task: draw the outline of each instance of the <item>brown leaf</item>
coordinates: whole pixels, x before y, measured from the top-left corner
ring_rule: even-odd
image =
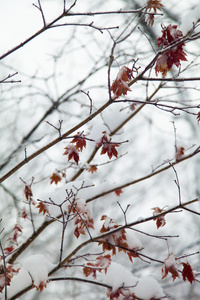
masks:
[[[59,174],[54,172],[50,178],[51,182],[50,180],[50,184],[55,183],[57,186],[57,183],[61,181],[62,179],[62,178]]]
[[[41,201],[40,202],[36,207],[37,208],[39,208],[39,213],[43,213],[43,215],[47,213],[48,215],[49,213],[48,205],[49,207],[49,205]]]
[[[33,196],[32,191],[30,186],[26,185],[25,184],[24,193],[27,200],[31,200],[29,199]]]
[[[92,173],[92,174],[97,171],[97,167],[94,165],[89,165],[88,168],[86,168],[87,171]]]
[[[113,82],[112,87],[111,85],[111,90],[114,94],[114,100],[122,95],[126,95],[127,93],[127,91],[131,91],[131,90],[128,85],[128,82],[132,79],[130,78],[134,78],[132,74],[132,70],[124,66],[120,69],[120,70],[116,78]]]

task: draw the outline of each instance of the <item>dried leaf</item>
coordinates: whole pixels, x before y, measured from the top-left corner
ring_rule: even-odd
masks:
[[[159,227],[164,227],[166,223],[165,216],[164,215],[157,217],[153,220],[156,221],[157,229],[161,228]],[[151,209],[154,210],[153,215],[154,216],[156,216],[160,214],[166,210],[162,209],[158,208],[160,207],[155,207]]]
[[[27,213],[25,208],[26,207],[22,208],[21,213],[21,217],[24,219],[28,218],[27,217]]]
[[[15,247],[12,246],[4,248],[4,254],[7,255],[11,254],[13,252],[14,248]]]
[[[61,181],[62,179],[62,178],[59,174],[54,172],[50,178],[51,182],[50,180],[50,184],[55,183],[57,186],[57,183]]]
[[[32,192],[31,187],[27,185],[25,185],[24,192],[25,196],[27,200],[30,200],[33,195]]]
[[[116,147],[119,147],[119,144],[113,143],[112,144],[111,139],[105,131],[104,130],[103,135],[96,143],[96,146],[99,147],[102,145],[101,155],[106,154],[106,152],[110,160],[112,157],[113,156],[117,157],[118,155],[118,151],[117,153]]]
[[[115,189],[115,193],[118,197],[119,196],[123,193],[122,189],[117,189],[116,191]]]
[[[192,285],[193,280],[194,282],[195,280],[195,278],[192,267],[191,266],[188,262],[186,263],[182,262],[181,264],[183,265],[182,276],[184,281],[188,280]]]
[[[37,208],[39,208],[39,213],[43,213],[43,215],[47,213],[48,215],[49,213],[48,205],[49,207],[49,205],[41,201],[40,202],[36,207]]]
[[[46,288],[47,287],[47,283],[50,281],[46,280],[44,281],[42,281],[38,284],[40,285],[35,286],[37,285],[32,285],[37,288],[36,289],[36,290],[40,290],[41,293],[45,287]]]
[[[158,10],[161,10],[163,6],[163,4],[161,2],[161,0],[148,0],[147,3],[147,7],[149,11],[152,9],[154,10],[154,13],[156,13],[158,8]]]
[[[74,159],[74,160],[78,166],[79,159],[79,155],[77,150],[75,146],[71,145],[68,145],[68,146],[63,149],[67,149],[66,150],[63,154],[64,155],[68,155],[68,161],[72,159]]]
[[[156,74],[157,76],[160,71],[165,78],[167,71],[171,70],[173,65],[174,65],[179,68],[181,61],[187,61],[186,57],[186,53],[183,50],[184,43],[181,43],[175,47],[171,48],[170,50],[163,54],[158,57],[155,68]],[[174,43],[183,36],[182,32],[181,31],[177,29],[177,25],[171,25],[171,24],[162,30],[162,36],[157,39],[157,45],[160,46],[162,45],[163,49],[173,44]]]
[[[89,165],[86,169],[87,171],[92,173],[92,174],[97,171],[97,167],[94,165]]]
[[[80,133],[81,132],[77,132],[77,137],[74,138],[71,142],[71,143],[75,143],[77,145],[75,146],[78,151],[82,151],[84,146],[85,148],[86,146],[86,140],[84,139],[85,135]]]
[[[172,275],[173,281],[177,278],[179,278],[179,274],[178,272],[176,260],[178,259],[174,257],[173,253],[171,253],[164,261],[164,265],[162,269],[162,279],[166,277],[168,274],[169,271]]]
[[[122,95],[126,95],[127,93],[127,91],[131,91],[131,90],[128,85],[128,82],[130,82],[131,78],[134,78],[132,74],[132,70],[124,66],[120,69],[120,70],[116,78],[113,82],[113,83],[111,87],[111,91],[112,91],[114,95],[114,99],[116,99],[120,97]]]

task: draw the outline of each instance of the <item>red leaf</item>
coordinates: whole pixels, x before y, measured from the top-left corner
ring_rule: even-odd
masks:
[[[79,161],[79,155],[76,148],[72,145],[68,145],[68,146],[63,149],[67,149],[66,150],[63,154],[64,155],[68,155],[68,161],[72,159],[74,159],[74,160],[76,163],[77,165]]]
[[[115,190],[116,195],[119,196],[123,193],[122,189],[119,189]]]
[[[183,50],[184,43],[182,43],[170,49],[170,50],[163,54],[158,57],[155,68],[156,74],[157,76],[159,71],[160,72],[161,72],[163,76],[166,76],[167,71],[171,70],[173,65],[176,65],[176,67],[180,67],[180,61],[187,61],[186,57],[186,53]],[[177,25],[171,25],[171,24],[162,30],[162,36],[157,39],[157,45],[159,46],[163,45],[163,49],[174,43],[183,36],[182,32],[181,31],[177,29]]]
[[[55,183],[57,186],[57,183],[61,181],[62,179],[60,175],[59,174],[54,172],[50,178],[51,179],[50,184]]]
[[[173,281],[177,278],[179,278],[179,274],[178,272],[176,260],[178,259],[174,257],[173,253],[171,253],[164,261],[164,265],[162,269],[162,279],[166,277],[168,274],[169,271],[172,275]]]
[[[104,143],[102,147],[101,154],[102,156],[102,154],[106,154],[106,152],[110,160],[112,157],[113,156],[118,157],[118,153],[115,147],[119,147],[119,145],[117,144]]]
[[[187,280],[192,284],[193,281],[195,281],[195,277],[191,266],[188,262],[186,263],[182,262],[181,264],[183,265],[183,269],[182,274],[184,282],[185,281]]]
[[[23,232],[22,231],[23,227],[21,225],[17,224],[16,224],[13,229],[15,231]]]
[[[49,214],[49,210],[48,207],[49,205],[41,201],[40,202],[36,207],[37,208],[39,208],[39,213],[43,213],[43,215],[47,213]]]
[[[71,142],[72,143],[76,143],[76,148],[78,151],[82,151],[84,146],[85,148],[86,146],[86,140],[84,139],[85,135],[80,133],[79,131],[77,134],[77,138],[76,136]]]
[[[128,82],[132,79],[130,78],[134,78],[132,74],[132,70],[124,66],[120,69],[120,70],[116,78],[113,82],[112,86],[111,87],[111,91],[113,91],[114,95],[114,100],[122,95],[126,95],[127,93],[127,91],[131,91],[131,90],[128,85]]]
[[[87,205],[84,200],[82,202],[81,200],[83,199],[77,199],[80,201],[76,201],[73,205],[73,208],[70,204],[68,208],[68,210],[74,214],[75,214],[74,221],[74,225],[76,226],[74,231],[74,235],[78,238],[79,238],[80,234],[85,235],[87,230],[90,228],[94,229],[94,221],[90,216],[90,212],[87,207]]]
[[[18,235],[19,237],[19,232],[22,232],[22,226],[18,224],[16,224],[13,229],[13,240],[16,244],[17,243]]]
[[[113,156],[117,157],[118,155],[118,153],[116,149],[115,148],[115,147],[119,147],[119,144],[113,143],[112,144],[111,139],[106,132],[106,131],[103,132],[103,136],[96,142],[96,146],[99,147],[102,145],[101,155],[107,153],[107,154],[110,160],[112,157]]]
[[[5,255],[8,255],[12,253],[14,249],[14,248],[15,247],[12,246],[4,248],[4,251]]]
[[[165,216],[164,215],[157,217],[153,220],[156,221],[157,229],[161,227],[164,227],[166,223],[165,218]],[[162,209],[158,208],[160,207],[155,207],[151,209],[154,210],[153,215],[156,216],[160,214],[166,210]]]

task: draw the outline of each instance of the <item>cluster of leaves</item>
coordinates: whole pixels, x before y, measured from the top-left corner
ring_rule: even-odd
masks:
[[[134,300],[138,299],[135,295],[134,293],[130,293],[130,290],[127,288],[119,287],[121,288],[118,288],[114,290],[110,290],[107,292],[107,296],[108,296],[110,300],[120,299],[127,300]]]
[[[36,205],[37,203],[33,198],[33,194],[31,186],[33,184],[27,185],[25,182],[24,194],[27,201],[26,204],[28,204],[30,208],[32,204],[33,205],[37,207],[39,209],[39,213],[43,213],[43,215],[47,213],[49,214],[49,210],[48,206],[49,206],[48,204],[44,202],[39,200],[39,204],[37,206]],[[27,219],[28,217],[27,211],[26,210],[24,206],[21,212],[21,216],[23,219]]]
[[[177,279],[175,278],[180,278],[178,267],[177,258],[172,254],[174,253],[170,253],[168,257],[165,259],[163,268],[162,269],[162,279],[166,277],[169,274],[167,273],[171,273],[173,280]],[[182,263],[179,263],[183,265],[182,276],[184,281],[188,280],[192,285],[193,280],[194,282],[195,280],[195,278],[193,270],[190,264],[189,263],[181,262]]]
[[[66,150],[63,155],[68,155],[68,160],[69,162],[72,158],[76,162],[77,166],[80,159],[79,156],[79,152],[82,152],[83,148],[87,147],[86,146],[86,138],[84,134],[78,132],[75,138],[70,142],[76,145],[72,145],[70,144],[64,148],[66,149]],[[104,130],[103,135],[100,139],[96,141],[96,147],[101,147],[102,145],[101,155],[104,154],[108,153],[107,154],[110,160],[113,156],[117,157],[118,155],[118,151],[117,153],[116,147],[119,147],[119,144],[111,142],[111,139],[105,131]],[[92,165],[87,168],[87,172],[88,171],[92,173],[97,171],[97,167],[93,165]],[[54,175],[53,180],[57,179],[57,175]]]
[[[40,290],[41,293],[45,287],[46,288],[49,281],[47,280],[43,281],[40,281],[38,285],[35,285],[33,281],[33,287],[37,288],[36,289],[36,290]]]
[[[22,226],[19,224],[15,224],[14,229],[13,227],[12,237],[11,237],[5,242],[7,243],[8,241],[9,245],[4,248],[3,251],[2,256],[0,256],[0,293],[2,293],[5,286],[5,285],[10,286],[11,282],[12,277],[13,279],[14,273],[18,273],[20,269],[15,269],[13,265],[5,262],[6,258],[13,253],[18,245],[18,238],[20,233],[22,233]],[[4,266],[4,262],[6,266],[5,268]]]
[[[176,46],[172,46],[183,37],[182,31],[178,30],[176,25],[171,25],[171,24],[166,27],[163,27],[162,36],[157,39],[157,46],[162,48],[163,50],[168,47],[171,48],[159,56],[156,62],[155,71],[157,76],[160,71],[165,78],[167,72],[172,70],[173,65],[180,68],[181,61],[187,61],[186,54],[183,49],[184,43],[179,42]],[[122,95],[127,95],[127,92],[131,90],[129,85],[133,77],[132,72],[134,71],[129,68],[124,66],[120,68],[120,69],[115,80],[113,82],[111,86],[111,90],[114,94],[113,99],[114,100],[118,98]],[[149,0],[148,5],[149,12],[152,8],[155,13],[157,9],[161,9],[163,5],[157,0],[153,1]],[[152,25],[153,25],[154,16],[151,13],[147,18],[147,22]],[[199,114],[197,118],[199,122]]]
[[[111,255],[109,254],[105,255],[102,255],[98,256],[94,262],[88,262],[83,268],[83,272],[86,277],[90,276],[88,275],[94,275],[92,276],[96,279],[96,271],[101,272],[103,269],[105,273],[106,273],[109,266],[111,262]]]
[[[105,131],[104,130],[103,135],[100,139],[101,140],[96,141],[96,146],[98,147],[102,146],[101,155],[107,153],[107,154],[110,160],[113,156],[118,157],[118,153],[116,149],[116,147],[119,147],[119,144],[115,143],[113,143],[112,144],[111,139]]]
[[[74,223],[75,227],[74,234],[78,239],[81,234],[84,235],[86,234],[86,230],[89,228],[95,229],[94,228],[94,221],[88,208],[87,205],[83,199],[78,199],[73,202],[74,203],[69,204],[68,209],[68,214],[74,214]]]
[[[4,270],[2,262],[3,258],[1,256],[0,261],[1,259],[0,274],[0,293],[2,293],[5,286],[5,285],[10,286],[11,284],[11,279],[13,278],[14,274],[19,272],[20,269],[16,269],[12,266],[14,265],[8,264],[6,266],[6,270]],[[5,279],[6,277],[6,281]]]
[[[132,262],[132,258],[138,257],[140,255],[136,252],[142,248],[137,245],[133,246],[135,247],[130,247],[127,238],[125,229],[122,229],[118,231],[110,234],[99,241],[99,245],[102,245],[102,250],[105,251],[112,251],[112,255],[116,255],[116,249],[118,249],[118,252],[123,251],[127,254],[131,262]],[[120,227],[115,220],[105,215],[104,214],[101,218],[102,222],[103,220],[104,222],[100,231],[101,234],[110,232],[111,231]]]
[[[161,0],[148,0],[147,3],[147,12],[149,13],[153,10],[156,15],[157,11],[157,10],[161,10],[163,6],[163,3],[162,5]],[[147,14],[146,19],[145,17],[145,21],[146,21],[148,26],[153,26],[154,22],[154,14],[150,13],[152,14]]]
[[[157,47],[161,46],[163,50],[164,49],[170,46],[172,46],[170,50],[167,51],[158,57],[155,68],[156,74],[157,76],[160,71],[164,77],[166,76],[167,72],[172,70],[172,66],[174,65],[179,68],[181,61],[187,61],[186,57],[186,53],[183,50],[184,43],[180,43],[174,47],[173,48],[173,44],[174,44],[180,40],[183,36],[182,32],[181,31],[177,29],[177,25],[171,25],[171,24],[166,27],[163,28],[162,32],[162,36],[157,39]]]
[[[86,142],[85,135],[82,133],[78,132],[76,136],[75,136],[71,142],[72,144],[76,144],[74,145],[69,144],[69,145],[65,147],[66,151],[62,154],[64,155],[68,155],[68,161],[72,160],[70,159],[74,159],[74,160],[78,166],[79,158],[79,152],[82,152],[83,148],[86,147]]]

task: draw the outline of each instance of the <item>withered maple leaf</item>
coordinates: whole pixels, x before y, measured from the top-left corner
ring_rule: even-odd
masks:
[[[131,91],[130,87],[129,89],[128,81],[129,83],[132,77],[133,79],[132,70],[124,66],[119,70],[117,77],[113,82],[111,88],[112,93],[113,91],[114,96],[114,100],[118,98],[122,95],[126,95],[128,91]]]
[[[161,228],[159,227],[164,227],[166,223],[165,217],[164,215],[156,217],[158,215],[165,211],[165,210],[158,207],[155,207],[151,209],[154,210],[153,215],[157,218],[152,219],[155,221],[156,221],[157,229]]]
[[[74,160],[78,166],[79,159],[79,155],[77,150],[75,146],[73,145],[68,145],[68,146],[63,149],[67,149],[66,150],[63,154],[64,155],[68,155],[68,161],[72,159],[74,159]]]
[[[177,268],[177,264],[176,262],[177,258],[174,257],[173,253],[171,253],[164,261],[164,265],[162,269],[162,279],[166,277],[170,271],[171,275],[172,274],[173,281],[177,278],[179,278],[179,273]]]
[[[154,13],[156,13],[158,8],[158,10],[161,10],[163,6],[163,4],[161,2],[161,0],[148,0],[147,3],[147,7],[149,10],[153,9],[154,11]]]
[[[147,12],[150,12],[153,8],[154,13],[157,13],[157,9],[160,10],[162,9],[163,5],[161,2],[161,0],[148,0],[147,3]],[[152,14],[147,14],[145,18],[145,22],[146,21],[148,26],[153,26],[154,22],[154,14],[150,13]]]
[[[14,246],[12,246],[4,248],[4,254],[7,255],[11,254],[13,252],[14,248]]]
[[[95,280],[96,278],[96,273],[97,269],[95,268],[88,267],[84,267],[83,270],[84,275],[87,277],[90,275],[92,275]]]
[[[89,165],[86,169],[87,171],[92,173],[92,174],[97,171],[97,167],[94,165]]]
[[[46,280],[45,281],[41,281],[39,284],[38,286],[37,284],[37,286],[33,284],[34,287],[36,287],[36,290],[40,290],[41,293],[45,287],[46,288],[47,287],[47,283],[50,281]]]
[[[48,214],[49,214],[49,210],[48,206],[50,206],[48,204],[41,201],[40,202],[36,207],[37,208],[39,208],[39,213],[43,213],[43,215],[47,213]]]
[[[110,143],[104,143],[102,147],[101,154],[102,156],[102,154],[106,154],[106,152],[110,160],[112,157],[113,156],[118,157],[118,153],[116,149],[116,147],[120,147],[119,146],[118,144]]]
[[[100,140],[96,142],[96,146],[98,147],[102,145],[101,155],[106,154],[106,152],[110,160],[112,157],[113,156],[118,157],[118,153],[116,149],[116,147],[119,147],[119,144],[115,143],[113,143],[112,144],[111,139],[105,131],[104,130],[103,135]]]
[[[77,132],[77,134],[71,142],[71,143],[75,143],[77,145],[75,146],[77,150],[82,152],[84,146],[85,148],[86,146],[86,140],[84,139],[85,135],[80,133],[81,132]]]
[[[186,53],[183,50],[184,43],[181,43],[174,47],[171,47],[171,49],[164,53],[159,56],[156,62],[155,70],[156,72],[156,77],[160,71],[164,77],[166,76],[167,72],[168,71],[172,70],[172,66],[175,65],[176,67],[180,67],[181,61],[187,61],[186,57]],[[163,50],[164,49],[169,46],[173,46],[173,43],[177,42],[179,39],[183,37],[183,35],[181,31],[177,29],[177,25],[171,25],[171,24],[162,30],[162,36],[157,39],[157,46],[162,46]]]
[[[115,189],[115,193],[118,197],[119,196],[123,193],[123,190],[121,189],[117,189],[116,191]]]
[[[195,278],[192,267],[191,266],[188,262],[186,263],[182,262],[181,264],[183,265],[182,276],[184,281],[188,280],[192,285],[193,280],[194,282],[195,280]]]
[[[50,184],[55,183],[57,186],[57,183],[61,181],[62,179],[62,178],[59,174],[54,172],[50,178],[51,182],[50,180]]]
[[[25,184],[24,193],[24,194],[27,200],[30,200],[33,195],[32,191],[30,186],[26,185]]]

